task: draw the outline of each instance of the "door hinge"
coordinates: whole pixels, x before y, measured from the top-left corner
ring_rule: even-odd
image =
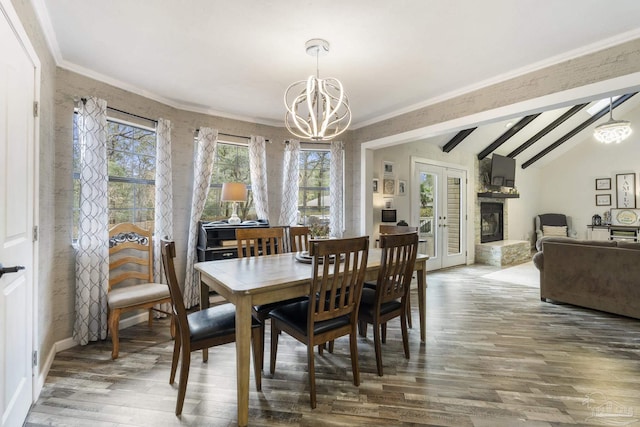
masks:
[[[33,106],[33,113],[34,117],[38,117],[39,111],[39,103],[36,101],[34,101]]]
[[[33,358],[32,362],[34,367],[38,366],[38,353],[37,351],[33,351]]]
[[[38,227],[37,225],[33,227],[33,239],[32,241],[34,242],[38,241]]]

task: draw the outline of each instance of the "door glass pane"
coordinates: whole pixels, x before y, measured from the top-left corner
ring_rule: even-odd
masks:
[[[426,251],[426,253],[433,260],[436,256],[436,248],[438,247],[436,243],[437,235],[435,231],[436,223],[434,219],[436,205],[435,207],[437,183],[437,175],[424,172],[420,172],[420,185],[419,189],[420,203],[420,213],[419,217],[420,223],[419,235],[421,240],[426,240],[420,251]]]
[[[447,201],[446,212],[447,222],[447,255],[460,254],[461,242],[461,186],[461,179],[454,177],[447,177]]]

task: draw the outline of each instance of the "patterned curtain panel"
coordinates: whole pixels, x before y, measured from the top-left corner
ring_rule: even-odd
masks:
[[[167,237],[173,240],[173,213],[172,180],[171,134],[172,126],[170,120],[159,118],[156,130],[156,164],[155,187],[154,244],[154,281],[157,283],[166,283],[163,279],[163,273],[161,247],[160,248],[161,239]],[[171,312],[170,304],[163,304],[157,307],[166,312]],[[155,311],[157,317],[167,316],[163,313]]]
[[[269,219],[268,206],[267,174],[266,161],[266,142],[263,136],[252,136],[248,146],[249,150],[250,169],[251,179],[251,188],[255,204],[255,208],[258,219]]]
[[[344,175],[344,147],[342,142],[338,141],[331,141],[330,180],[330,233],[331,237],[341,238],[343,236],[344,228],[343,206],[344,202],[344,185],[343,181]]]
[[[76,263],[75,321],[73,335],[74,340],[84,346],[90,341],[105,340],[107,335],[107,293],[109,277],[108,256],[108,190],[107,141],[106,101],[92,97],[87,99],[79,107],[78,122],[78,134],[80,145],[80,203]]]
[[[285,144],[283,175],[282,200],[281,211],[279,221],[279,225],[296,225],[298,218],[298,204],[299,182],[299,162],[300,144],[298,140],[291,140]]]
[[[184,296],[184,301],[187,308],[194,306],[199,304],[199,283],[196,279],[193,265],[197,262],[197,255],[196,250],[198,234],[198,222],[202,215],[207,197],[212,176],[215,157],[218,134],[217,130],[210,128],[200,128],[196,142],[195,164],[193,189],[189,229]]]

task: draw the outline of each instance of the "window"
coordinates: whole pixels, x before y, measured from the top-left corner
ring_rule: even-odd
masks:
[[[316,223],[329,224],[330,196],[330,159],[331,153],[327,150],[301,150],[299,158],[299,200],[298,207],[300,214],[298,223],[302,225],[311,225]]]
[[[108,118],[107,123],[108,190],[109,225],[113,225],[122,222],[133,222],[145,228],[152,226],[154,219],[156,151],[156,130]],[[73,138],[73,167],[74,189],[73,224],[73,239],[77,238],[77,230],[79,222],[80,192],[80,148],[76,117],[74,115]]]
[[[243,221],[257,219],[254,206],[253,197],[250,186],[249,150],[246,145],[218,141],[217,146],[214,168],[209,191],[202,216],[202,221],[208,221],[227,220],[231,215],[232,211],[232,207],[231,203],[224,203],[220,201],[222,184],[226,182],[238,182],[245,183],[248,189],[247,202],[238,202],[238,215]]]

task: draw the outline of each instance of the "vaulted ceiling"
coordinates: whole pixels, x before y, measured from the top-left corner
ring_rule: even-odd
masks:
[[[640,37],[640,2],[636,0],[597,1],[593,0],[396,0],[327,0],[320,2],[309,0],[190,0],[186,2],[167,0],[32,0],[58,65],[179,108],[283,127],[284,112],[283,95],[288,85],[316,73],[316,59],[305,54],[304,43],[311,38],[326,38],[331,44],[331,52],[319,60],[319,76],[340,78],[348,95],[353,113],[353,129],[590,52]],[[542,113],[496,149],[499,154],[508,154],[569,110],[570,106]],[[454,150],[464,149],[480,154],[507,130],[503,121],[483,125],[469,134]],[[553,137],[560,137],[586,119],[584,108],[517,156],[519,160],[535,157]],[[621,115],[638,102],[638,95],[619,107]],[[444,147],[457,133],[437,137],[437,143]],[[523,117],[510,119],[516,129]]]

